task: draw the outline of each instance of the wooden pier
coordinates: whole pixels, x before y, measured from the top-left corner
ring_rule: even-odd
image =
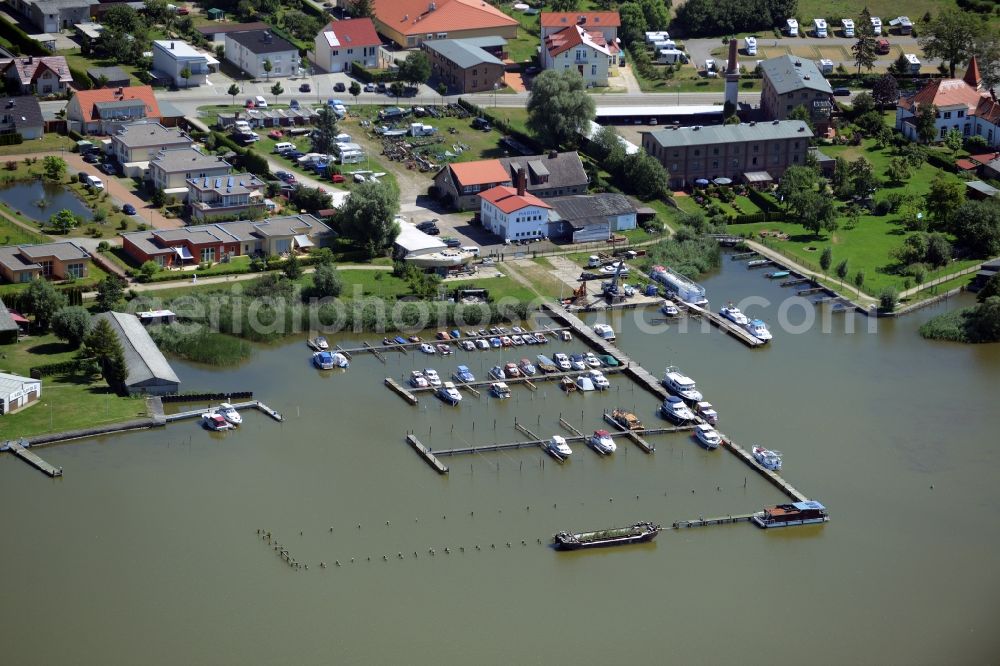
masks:
[[[529,377],[522,376],[500,380],[492,378],[470,382],[462,382],[452,377],[451,379],[457,388],[469,390],[479,397],[478,388],[486,388],[495,383],[502,382],[508,385],[524,384],[533,390],[537,389],[535,382],[559,380],[565,377],[576,377],[588,374],[589,370],[579,370],[563,371],[552,373],[542,373]],[[599,368],[605,376],[627,372],[623,366],[617,367],[605,367]],[[413,387],[406,389],[411,393],[416,394],[436,391],[438,387],[429,386],[427,387]]]
[[[784,287],[795,286],[800,284],[813,283],[813,279],[806,277],[796,277],[783,281],[779,286]]]
[[[683,521],[678,521],[673,523],[673,528],[677,529],[739,523],[744,522],[750,522],[754,514],[751,513],[708,518],[701,518]]]
[[[432,451],[438,457],[480,453],[505,451],[529,448],[541,448],[554,457],[557,457],[547,448],[550,438],[540,438],[521,424],[516,422],[514,427],[531,439],[521,441],[467,446]],[[574,434],[564,438],[567,443],[587,443],[590,437],[586,435],[560,417],[560,425]],[[692,430],[695,426],[666,427],[648,430],[648,434],[667,434]],[[635,433],[620,431],[609,431],[609,436],[613,438],[625,437],[635,442]],[[650,445],[648,453],[654,449]]]
[[[754,469],[775,486],[789,497],[795,501],[805,501],[809,498],[802,493],[776,473],[763,467],[753,456],[751,452],[745,449],[730,438],[722,435],[722,445]]]
[[[11,440],[6,442],[0,450],[7,450],[17,457],[26,462],[50,477],[61,477],[63,474],[63,469],[50,464],[28,449],[30,444],[27,440],[23,438],[19,440]]]
[[[687,310],[691,315],[705,318],[713,325],[729,334],[749,347],[754,348],[764,345],[764,341],[757,338],[744,329],[719,314],[689,303],[679,302],[678,305],[682,308]]]
[[[828,291],[825,287],[819,286],[803,289],[797,290],[796,294],[800,296],[804,296],[824,292]]]
[[[384,363],[386,362],[384,355],[377,349],[371,345],[366,341],[363,342],[363,347],[352,349],[345,349],[338,347],[341,353],[355,353],[368,352],[375,356],[379,360]]]
[[[394,392],[400,396],[411,405],[415,405],[419,402],[415,395],[405,388],[392,378],[386,377],[383,383],[390,388]]]
[[[407,443],[436,471],[440,474],[447,474],[449,470],[437,457],[412,434],[407,434],[406,439]]]
[[[429,339],[418,342],[393,343],[380,347],[376,347],[364,340],[361,347],[349,348],[343,348],[338,345],[336,350],[346,354],[371,353],[384,362],[386,357],[380,352],[399,352],[406,353],[410,350],[419,348],[423,344],[429,344],[435,346],[441,344],[455,345],[463,341],[474,341],[482,339],[488,340],[495,337],[510,337],[527,333],[544,333],[551,342],[550,335],[572,329],[566,327],[529,330],[526,329],[520,334],[509,331],[499,334],[486,333],[486,335],[466,336],[457,339],[453,338],[448,340]],[[539,346],[525,344],[518,347],[525,348]],[[508,347],[505,349],[513,349],[516,347]]]

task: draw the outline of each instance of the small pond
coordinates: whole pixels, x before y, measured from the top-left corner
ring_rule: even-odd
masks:
[[[80,198],[63,184],[48,182],[39,179],[31,181],[20,181],[0,186],[0,200],[16,211],[20,211],[23,216],[38,222],[47,222],[50,217],[61,209],[67,209],[83,219],[92,220],[92,212]]]

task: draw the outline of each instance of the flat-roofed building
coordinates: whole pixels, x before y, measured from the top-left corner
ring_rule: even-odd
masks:
[[[41,277],[60,280],[85,278],[88,274],[91,256],[83,247],[72,241],[60,241],[51,243],[0,247],[0,277],[9,282],[18,283],[26,283]]]

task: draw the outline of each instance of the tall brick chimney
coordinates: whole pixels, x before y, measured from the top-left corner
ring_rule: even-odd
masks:
[[[523,167],[518,170],[517,175],[517,192],[518,196],[523,196],[526,192],[526,173]]]

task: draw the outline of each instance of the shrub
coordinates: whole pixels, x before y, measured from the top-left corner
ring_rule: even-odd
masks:
[[[879,305],[879,311],[882,312],[890,313],[894,311],[897,303],[898,296],[896,290],[890,287],[884,287],[879,293],[878,297]]]

